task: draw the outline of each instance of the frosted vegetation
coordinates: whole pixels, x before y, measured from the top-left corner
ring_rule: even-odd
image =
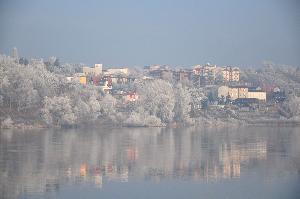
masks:
[[[300,119],[300,68],[298,67],[287,65],[276,65],[271,62],[266,62],[263,64],[263,68],[257,70],[251,69],[246,69],[242,71],[241,75],[241,79],[246,82],[255,82],[259,85],[275,85],[281,88],[281,90],[284,90],[288,98],[283,105],[283,107],[290,112],[294,119]]]
[[[135,126],[164,126],[172,124],[192,125],[201,121],[208,121],[212,118],[202,117],[201,115],[196,118],[191,116],[191,104],[199,104],[203,99],[207,99],[206,94],[200,89],[193,88],[187,84],[176,84],[171,81],[157,79],[152,81],[136,80],[130,87],[136,89],[140,99],[135,102],[126,102],[121,98],[118,99],[108,94],[105,95],[99,87],[91,85],[82,85],[78,83],[68,82],[65,77],[80,71],[81,65],[64,64],[60,66],[48,64],[38,63],[25,65],[16,63],[16,61],[4,55],[0,55],[0,118],[1,126],[9,128],[15,124],[36,125],[51,127],[73,127],[95,123],[107,123],[116,125]],[[243,78],[261,81],[273,81],[285,87],[299,85],[299,70],[294,67],[286,67],[282,68],[272,68],[260,73],[250,70],[245,72]],[[292,95],[289,98],[288,104],[295,117],[299,117],[300,113],[299,103],[300,103],[299,97]],[[213,118],[217,118],[217,114]]]
[[[93,122],[101,121],[130,126],[163,126],[174,122],[191,123],[189,115],[191,97],[187,89],[179,84],[175,86],[168,82],[163,80],[147,81],[137,81],[131,86],[135,88],[140,97],[138,101],[134,102],[125,103],[123,99],[117,99],[109,94],[105,95],[99,87],[91,85],[82,85],[66,81],[65,75],[71,75],[77,71],[72,69],[70,64],[63,65],[59,68],[42,64],[34,64],[24,65],[16,63],[14,59],[1,55],[0,62],[1,69],[0,73],[1,85],[0,89],[1,109],[1,119],[4,126],[11,126],[13,122],[34,123],[41,123],[49,126],[60,126],[67,127],[76,126]]]

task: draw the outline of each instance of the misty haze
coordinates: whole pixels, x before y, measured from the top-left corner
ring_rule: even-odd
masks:
[[[0,6],[0,199],[59,198],[256,198],[298,198],[300,194],[300,83],[300,28],[299,2],[295,0],[282,1],[274,0],[244,2],[235,0],[223,1],[188,0],[144,1],[131,0],[121,1],[96,0],[80,1],[40,1],[2,0]]]

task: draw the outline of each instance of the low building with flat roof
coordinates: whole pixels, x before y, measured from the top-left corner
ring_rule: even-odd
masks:
[[[266,95],[267,97],[266,92],[262,91],[258,91],[254,90],[252,91],[248,91],[248,98],[254,98],[262,101],[266,101]]]
[[[218,97],[221,98],[222,96],[225,97],[230,96],[231,101],[232,100],[248,98],[253,98],[257,99],[261,101],[266,101],[266,92],[262,91],[263,90],[258,90],[244,86],[220,86],[218,89]]]
[[[97,76],[101,74],[102,72],[102,64],[95,64],[94,67],[90,67],[84,66],[82,69],[84,74],[87,75],[93,75]]]

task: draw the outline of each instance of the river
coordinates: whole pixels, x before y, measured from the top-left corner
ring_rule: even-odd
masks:
[[[285,127],[248,127],[232,128],[178,128],[174,129],[162,128],[135,128],[47,130],[16,131],[10,130],[1,131],[0,138],[0,198],[68,198],[104,198],[121,199],[164,198],[233,198],[300,198],[300,129]]]

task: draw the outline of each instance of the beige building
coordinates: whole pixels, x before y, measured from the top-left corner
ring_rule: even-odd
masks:
[[[222,86],[218,88],[218,97],[221,98],[222,96],[224,97],[231,96],[229,97],[233,100],[240,98],[248,98],[248,89],[249,88],[240,86],[234,87]]]
[[[129,73],[129,69],[127,68],[109,68],[111,69],[107,69],[104,73],[107,75],[111,75],[122,74],[128,75]]]
[[[195,75],[199,75],[203,77],[205,76],[210,78],[214,80],[215,80],[217,71],[217,66],[215,65],[211,65],[208,63],[203,66],[199,65],[194,66],[193,68],[193,72]]]
[[[237,87],[238,89],[238,98],[248,98],[248,88],[246,87]]]
[[[248,94],[248,98],[254,98],[262,101],[266,101],[266,92],[262,91],[249,91]]]
[[[149,70],[159,70],[161,66],[159,65],[150,65],[149,68]]]
[[[239,68],[227,67],[226,67],[222,69],[222,74],[224,83],[225,82],[234,82],[232,81],[238,82],[240,79],[240,72]]]
[[[100,75],[102,72],[102,64],[95,64],[93,68],[91,67],[83,67],[83,73],[86,75],[90,75],[88,74],[97,76]]]
[[[262,101],[266,101],[266,92],[259,90],[250,90],[249,92],[249,88],[244,86],[229,87],[227,86],[222,86],[218,88],[218,97],[221,98],[222,96],[225,97],[229,95],[232,101],[233,100],[240,98],[254,98]]]
[[[232,100],[234,100],[240,97],[237,96],[239,96],[238,92],[238,88],[229,88],[228,90],[228,94]]]
[[[218,97],[221,98],[223,97],[221,96],[226,97],[228,95],[229,91],[229,87],[227,86],[220,86],[218,89]]]
[[[248,98],[248,88],[246,87],[229,87],[228,93],[232,100],[234,100],[240,98]]]

